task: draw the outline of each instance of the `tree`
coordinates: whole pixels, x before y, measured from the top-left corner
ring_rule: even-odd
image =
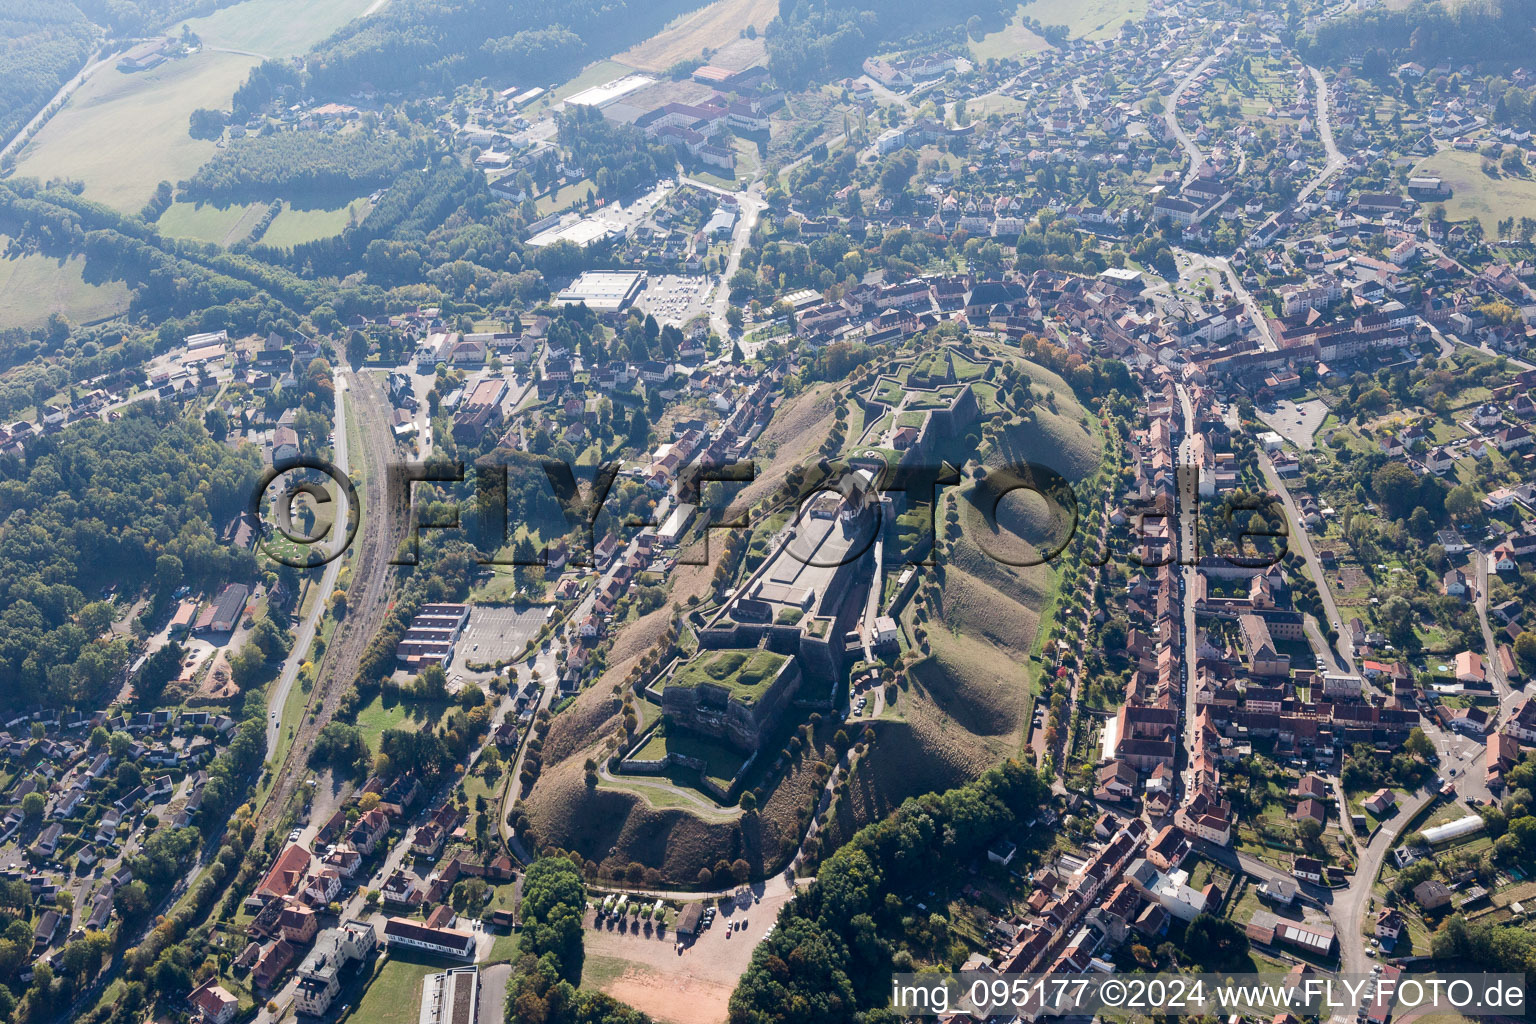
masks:
[[[21,806],[23,813],[30,822],[36,822],[40,820],[46,807],[46,800],[41,792],[30,792],[22,799]]]
[[[1248,964],[1249,943],[1244,928],[1229,919],[1201,913],[1188,924],[1183,949],[1207,970],[1222,971],[1238,970]]]
[[[523,929],[520,945],[522,952],[534,957],[552,956],[562,978],[571,981],[579,981],[583,964],[582,921],[586,903],[585,889],[579,871],[573,862],[565,858],[541,857],[530,866],[524,877],[521,910]]]
[[[1415,726],[1403,744],[1405,751],[1427,762],[1434,761],[1434,747],[1421,727]]]
[[[360,366],[366,361],[370,347],[368,338],[363,332],[354,329],[350,334],[347,345],[347,358],[354,367]]]
[[[1479,510],[1479,505],[1474,491],[1470,486],[1463,484],[1452,488],[1447,494],[1445,500],[1445,508],[1448,514],[1459,520],[1469,519],[1477,514]]]

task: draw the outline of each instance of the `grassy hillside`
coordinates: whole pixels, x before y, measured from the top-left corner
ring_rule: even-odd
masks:
[[[877,737],[828,818],[828,844],[887,813],[909,797],[962,784],[1021,749],[1032,703],[1027,661],[1056,582],[1049,565],[1016,566],[1063,532],[1042,501],[1010,498],[1001,504],[995,529],[984,523],[969,487],[954,494],[962,523],[938,559],[939,594],[934,607],[902,615],[909,628],[920,623],[928,636],[929,655],[914,665],[896,703],[872,724]],[[658,622],[627,625],[615,644],[609,672],[553,722],[544,748],[546,768],[524,804],[540,842],[576,852],[611,871],[635,862],[659,869],[673,883],[689,884],[720,859],[746,858],[758,872],[777,870],[798,844],[819,785],[808,760],[796,763],[753,820],[690,811],[697,803],[660,785],[623,790],[605,780],[588,787],[582,762],[602,756],[602,739],[614,732],[620,705],[611,691],[666,623],[664,609]],[[1098,467],[1099,443],[1085,423],[1086,414],[1060,379],[1037,365],[1021,362],[1037,398],[1032,415],[1005,428],[985,462],[992,467],[1032,460],[1076,480]],[[774,456],[750,490],[761,493],[799,459],[813,453],[830,427],[832,386],[821,385],[783,404],[762,440]]]
[[[92,283],[85,279],[85,259],[77,256],[62,260],[36,254],[0,256],[0,329],[11,327],[33,327],[45,322],[50,314],[58,312],[74,324],[88,323],[122,313],[127,309],[129,298],[126,286],[121,282]],[[0,252],[8,246],[9,240],[0,235]]]
[[[1439,176],[1452,191],[1452,197],[1443,202],[1448,221],[1459,222],[1477,218],[1489,240],[1496,238],[1498,222],[1508,217],[1531,216],[1536,209],[1536,180],[1512,176],[1500,170],[1495,177],[1484,173],[1482,157],[1476,153],[1446,150],[1424,160],[1414,168],[1413,174]]]

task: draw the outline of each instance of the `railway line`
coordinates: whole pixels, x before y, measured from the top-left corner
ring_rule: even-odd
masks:
[[[319,731],[334,715],[369,642],[374,638],[387,611],[392,582],[390,560],[407,528],[407,518],[388,509],[387,481],[388,465],[395,456],[395,445],[389,426],[388,407],[375,382],[369,375],[346,373],[349,402],[358,427],[358,445],[351,455],[352,469],[362,475],[360,518],[347,588],[347,610],[331,637],[302,720],[296,726],[295,735],[281,765],[276,768],[277,780],[257,819],[258,831],[274,825],[309,772],[307,760]],[[335,429],[346,430],[345,422]]]

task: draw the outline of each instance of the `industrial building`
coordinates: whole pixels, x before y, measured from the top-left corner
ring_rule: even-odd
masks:
[[[396,659],[400,666],[416,672],[430,664],[446,666],[451,659],[457,642],[469,618],[468,605],[459,603],[436,603],[422,606],[413,619],[409,628],[397,646]]]
[[[584,304],[590,309],[602,315],[616,314],[628,309],[646,284],[646,273],[639,271],[589,271],[582,274],[557,296],[557,301],[566,305]]]

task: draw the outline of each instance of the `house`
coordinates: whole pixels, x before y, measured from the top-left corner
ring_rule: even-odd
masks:
[[[1460,598],[1464,600],[1470,599],[1474,596],[1473,585],[1464,571],[1458,568],[1454,568],[1447,571],[1442,578],[1441,592],[1447,596]]]
[[[1297,785],[1292,791],[1292,795],[1305,799],[1323,800],[1327,798],[1327,784],[1325,780],[1315,774],[1309,773],[1301,778]]]
[[[1383,909],[1377,914],[1373,931],[1374,937],[1386,944],[1395,943],[1406,924],[1406,920],[1400,912],[1394,908],[1389,907]]]
[[[238,1009],[238,999],[210,979],[191,993],[189,1001],[198,1012],[205,1024],[228,1024],[234,1017]]]
[[[297,844],[290,844],[280,854],[269,871],[255,891],[255,895],[262,900],[277,899],[297,894],[305,877],[311,858],[310,851]]]
[[[1486,673],[1483,660],[1479,654],[1469,651],[1464,651],[1456,655],[1455,660],[1456,681],[1465,685],[1481,687],[1486,684]]]
[[[1299,879],[1316,884],[1321,884],[1323,880],[1323,865],[1317,859],[1298,855],[1293,862],[1293,874]]]
[[[298,981],[293,1006],[301,1014],[314,1017],[325,1016],[340,988],[340,972],[350,964],[361,961],[372,954],[377,944],[376,933],[371,925],[353,920],[322,934],[298,970]]]
[[[1099,799],[1118,800],[1126,800],[1134,795],[1139,774],[1132,766],[1121,760],[1116,759],[1110,761],[1098,769],[1095,797]]]
[[[1320,825],[1326,824],[1327,818],[1327,810],[1320,800],[1310,798],[1301,800],[1298,804],[1296,810],[1296,820],[1311,820]]]
[[[1536,700],[1526,699],[1514,710],[1504,726],[1504,731],[1523,743],[1536,743]]]
[[[308,945],[315,937],[319,929],[317,915],[308,907],[301,905],[291,905],[284,908],[279,918],[278,926],[283,939],[297,945]]]
[[[1378,817],[1382,816],[1384,812],[1394,806],[1396,801],[1395,795],[1390,789],[1380,788],[1363,802],[1363,806],[1372,814]]]
[[[1485,736],[1493,727],[1493,721],[1489,714],[1484,708],[1473,706],[1456,709],[1452,716],[1451,727],[1468,735]]]
[[[1451,892],[1445,884],[1437,879],[1429,879],[1420,883],[1413,888],[1413,895],[1416,902],[1426,911],[1433,911],[1449,905],[1451,901]]]

